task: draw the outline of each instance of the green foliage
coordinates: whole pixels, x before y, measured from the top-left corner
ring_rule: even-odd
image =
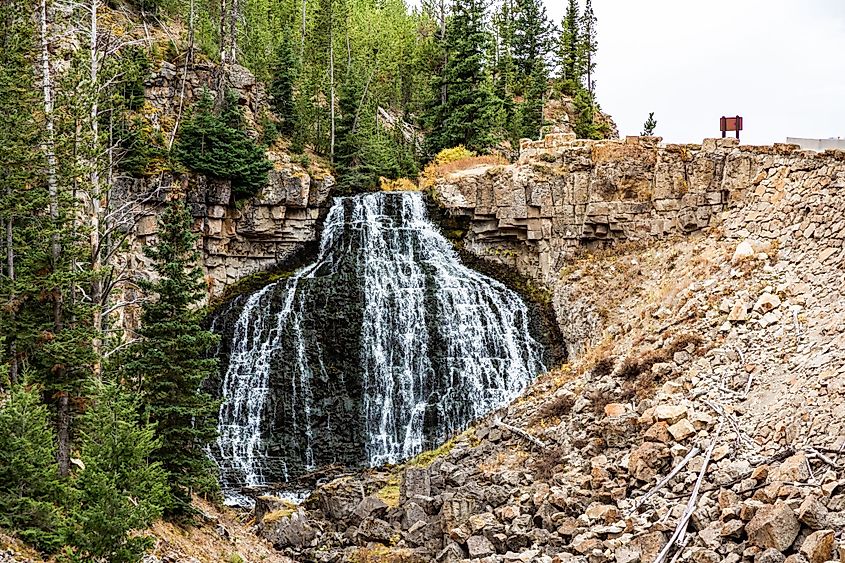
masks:
[[[54,551],[64,543],[64,520],[60,504],[66,496],[66,485],[58,474],[56,463],[54,437],[51,427],[49,411],[41,402],[37,391],[16,385],[0,407],[0,527],[16,531],[20,538],[43,551]]]
[[[282,134],[291,135],[297,127],[297,119],[294,95],[294,88],[296,79],[297,63],[290,38],[286,35],[280,42],[276,52],[276,59],[272,71],[272,80],[269,90],[272,108],[281,122],[279,129]]]
[[[595,56],[598,47],[596,36],[596,18],[593,11],[591,0],[586,0],[584,11],[579,21],[580,31],[580,42],[578,48],[578,56],[581,61],[580,65],[583,72],[586,76],[586,88],[592,94],[594,91],[594,84],[592,77],[595,70]]]
[[[573,102],[576,113],[576,119],[573,128],[578,138],[587,139],[602,139],[607,137],[608,133],[606,126],[595,121],[595,114],[597,109],[593,98],[587,90],[581,88],[576,95]]]
[[[539,137],[544,120],[543,115],[543,108],[547,85],[547,78],[545,66],[542,62],[538,61],[531,76],[525,91],[523,103],[519,104],[518,125],[518,133],[520,138],[530,138],[535,139]]]
[[[160,216],[157,247],[146,247],[145,253],[152,261],[159,280],[142,284],[151,297],[143,306],[140,339],[129,351],[124,359],[122,370],[128,380],[136,381],[142,392],[142,402],[145,419],[156,425],[156,437],[159,442],[151,457],[167,471],[170,497],[164,511],[171,516],[184,516],[190,513],[191,492],[216,492],[217,484],[214,467],[203,448],[216,437],[215,421],[217,406],[210,396],[200,389],[201,382],[218,371],[218,362],[211,354],[218,337],[204,328],[196,305],[205,293],[202,270],[197,265],[196,236],[191,230],[193,220],[184,202],[172,201]]]
[[[552,28],[547,16],[543,0],[516,0],[513,24],[513,55],[518,92],[523,92],[526,88],[530,89],[538,73],[546,74],[545,56],[551,50],[551,40]]]
[[[246,133],[236,94],[228,91],[219,114],[214,109],[214,100],[210,92],[205,91],[194,106],[188,119],[180,126],[173,152],[175,158],[193,171],[218,178],[231,180],[234,197],[242,199],[253,197],[267,184],[267,175],[271,167],[263,148]]]
[[[142,107],[145,99],[145,81],[150,69],[150,59],[145,49],[136,45],[129,45],[121,50],[115,64],[122,76],[117,85],[117,92],[120,97],[124,107],[129,110],[136,110]]]
[[[137,561],[150,544],[149,538],[139,535],[129,535],[129,531],[143,529],[159,516],[167,494],[166,475],[159,463],[149,461],[160,444],[154,437],[154,427],[140,423],[135,399],[116,383],[96,384],[93,404],[79,420],[81,449],[81,459],[85,467],[75,478],[75,496],[78,502],[71,505],[69,541],[75,548],[75,558],[82,561],[105,560],[112,562],[124,562]]]
[[[375,116],[376,109],[365,92],[365,85],[348,76],[339,95],[339,107],[341,115],[338,123],[335,159],[336,170],[339,178],[338,188],[341,193],[351,193],[377,189],[381,177],[396,179],[395,178],[415,175],[417,171],[412,147],[408,146],[397,126],[397,132],[392,133],[378,123]]]
[[[654,112],[650,112],[647,119],[644,123],[643,127],[643,131],[641,132],[641,136],[653,136],[658,122],[654,118]]]
[[[118,142],[117,160],[120,170],[132,176],[137,177],[148,175],[167,165],[168,153],[160,131],[154,129],[139,115],[134,116],[126,116],[114,125],[114,135]]]
[[[568,0],[567,7],[561,28],[561,32],[559,36],[557,57],[560,74],[559,79],[572,87],[565,90],[567,94],[571,95],[575,93],[573,89],[581,84],[583,77],[581,37],[579,9],[577,0]]]
[[[485,2],[481,0],[466,0],[455,5],[447,27],[445,50],[448,55],[442,74],[435,82],[428,114],[429,135],[427,139],[427,153],[432,156],[444,148],[462,145],[473,151],[486,151],[496,143],[496,137],[492,126],[495,122],[496,103],[488,76],[485,55],[489,45],[490,37],[485,26]]]
[[[143,12],[153,14],[157,13],[160,7],[164,7],[166,1],[162,0],[128,0],[135,8]],[[117,0],[108,0],[107,4],[112,8],[121,8],[122,3]]]

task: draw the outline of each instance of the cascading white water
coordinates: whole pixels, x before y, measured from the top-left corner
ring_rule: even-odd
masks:
[[[451,246],[427,218],[422,194],[408,193],[402,198],[398,218],[385,213],[385,200],[379,194],[361,197],[354,209],[351,222],[363,231],[358,260],[363,272],[366,300],[362,336],[365,417],[368,440],[366,448],[368,462],[373,465],[398,462],[422,451],[424,443],[424,414],[430,409],[439,421],[438,433],[444,438],[462,429],[470,421],[514,399],[542,368],[542,351],[529,332],[527,307],[518,296],[497,282],[462,265]],[[431,339],[435,337],[442,348],[440,358],[429,357]],[[426,309],[428,292],[434,297],[434,310]],[[441,370],[434,369],[437,359],[442,363]]]
[[[289,278],[261,289],[246,300],[232,329],[229,362],[223,378],[216,457],[227,485],[252,486],[285,479],[289,462],[305,469],[337,460],[315,436],[343,430],[331,417],[338,412],[360,418],[360,433],[359,460],[371,465],[400,462],[463,429],[469,422],[514,399],[543,368],[543,348],[529,332],[529,313],[524,301],[503,285],[462,265],[450,244],[427,218],[423,196],[418,193],[379,193],[336,199],[326,220],[317,261]],[[334,300],[332,288],[340,284],[361,303],[348,305],[358,326],[337,327],[329,316]],[[270,418],[276,419],[274,428],[291,436],[289,458],[278,460],[268,450]],[[330,358],[323,348],[331,345],[331,334],[343,330],[354,333],[358,349],[335,351]],[[338,355],[356,360],[357,373],[330,367],[338,362]],[[337,390],[349,391],[349,402],[338,401]],[[271,465],[274,475],[265,475]]]

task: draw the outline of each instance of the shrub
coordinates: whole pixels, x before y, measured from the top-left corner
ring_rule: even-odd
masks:
[[[34,390],[15,387],[0,408],[0,527],[15,531],[22,540],[43,551],[52,551],[64,544],[64,520],[59,504],[66,495],[65,483],[59,476],[55,456],[54,437],[50,424],[50,414],[46,406],[40,403],[39,394]]]
[[[93,404],[80,419],[81,456],[84,467],[75,479],[74,504],[69,503],[70,542],[75,548],[75,555],[85,560],[120,562],[136,561],[150,544],[149,538],[127,532],[145,528],[160,515],[167,495],[166,475],[159,463],[150,461],[153,452],[159,443],[154,439],[154,426],[139,423],[137,404],[131,395],[115,384],[98,385]]]
[[[540,420],[554,418],[559,418],[568,415],[575,403],[575,396],[568,394],[563,394],[548,402],[544,403],[537,413],[537,419]]]
[[[218,178],[231,180],[233,195],[236,199],[246,199],[254,196],[267,184],[269,171],[272,167],[264,150],[246,132],[242,114],[238,105],[237,94],[230,90],[225,97],[222,109],[219,113],[214,111],[214,99],[206,89],[193,108],[189,117],[180,127],[173,153],[175,158],[193,171]]]

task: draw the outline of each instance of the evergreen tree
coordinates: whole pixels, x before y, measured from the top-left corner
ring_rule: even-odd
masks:
[[[174,149],[174,156],[193,171],[232,181],[233,194],[238,198],[248,198],[257,194],[267,183],[267,175],[271,167],[264,150],[246,132],[236,94],[232,91],[227,92],[219,115],[214,112],[214,99],[208,91],[204,91],[187,120],[180,126]]]
[[[167,494],[166,475],[159,463],[149,461],[161,444],[154,439],[154,427],[139,423],[137,407],[133,398],[116,383],[98,384],[93,394],[93,404],[79,420],[82,469],[75,480],[76,500],[70,507],[72,525],[69,540],[76,548],[76,556],[87,560],[117,562],[137,561],[150,544],[149,538],[128,532],[147,528],[160,514]]]
[[[276,54],[276,60],[272,70],[272,81],[270,87],[271,102],[274,111],[281,121],[280,132],[286,135],[292,135],[297,127],[294,94],[294,86],[296,78],[297,63],[292,43],[287,33],[279,43]]]
[[[130,350],[124,362],[123,370],[128,379],[138,382],[142,393],[143,414],[147,421],[156,425],[156,436],[159,444],[150,458],[160,463],[167,472],[171,498],[165,507],[167,515],[182,516],[190,514],[191,492],[215,492],[217,485],[214,468],[204,449],[216,436],[215,419],[218,405],[200,387],[203,381],[218,371],[218,361],[210,354],[217,341],[216,335],[204,329],[197,305],[204,293],[203,274],[197,263],[199,256],[195,246],[197,237],[192,231],[193,220],[184,202],[172,201],[160,216],[157,244],[146,248],[144,253],[151,258],[158,280],[142,284],[150,298],[143,306],[140,339]]]
[[[576,119],[573,128],[577,138],[590,139],[601,139],[606,138],[608,133],[605,125],[596,123],[595,119],[596,105],[593,96],[585,89],[581,88],[576,94],[573,103],[576,115]]]
[[[454,4],[452,14],[447,24],[446,43],[447,60],[442,75],[435,81],[434,100],[428,112],[429,132],[427,151],[431,156],[445,148],[463,145],[470,150],[482,152],[492,147],[495,142],[493,127],[495,121],[496,101],[490,87],[486,57],[490,38],[484,25],[485,0],[460,0]]]
[[[39,181],[40,167],[43,163],[39,152],[40,126],[35,116],[39,115],[39,101],[32,86],[35,69],[32,61],[35,31],[31,15],[32,4],[26,0],[12,0],[0,4],[0,106],[0,169],[4,170],[0,178],[0,334],[5,335],[5,348],[8,365],[6,372],[12,383],[20,379],[21,363],[30,346],[34,344],[40,327],[30,325],[22,309],[36,293],[35,285],[42,276],[35,271],[44,266],[41,234],[46,227],[42,211],[47,201],[43,184]]]
[[[580,20],[580,46],[578,52],[581,62],[581,67],[582,71],[586,76],[586,86],[588,91],[592,94],[594,93],[594,82],[592,78],[595,68],[595,56],[598,47],[596,36],[596,18],[592,6],[591,0],[586,0],[585,8]]]
[[[583,77],[581,49],[582,50],[579,9],[577,0],[568,0],[567,8],[562,22],[561,31],[558,41],[558,51],[557,55],[559,70],[559,77],[563,83],[564,91],[569,94],[574,94],[577,89],[581,85]]]
[[[498,122],[507,135],[512,145],[517,146],[521,134],[521,130],[514,100],[515,90],[515,70],[513,49],[514,41],[514,28],[512,0],[504,0],[493,16],[493,27],[496,41],[495,60],[493,67],[493,91],[499,106],[499,117]]]
[[[548,82],[545,64],[538,60],[532,73],[524,95],[524,100],[519,107],[519,122],[520,128],[519,132],[520,138],[530,138],[535,139],[539,137],[544,120],[543,114],[544,102]]]
[[[40,401],[39,393],[35,390],[28,390],[19,385],[14,387],[0,408],[0,527],[15,531],[21,539],[43,551],[53,551],[63,545],[65,539],[63,515],[60,506],[66,495],[66,484],[59,476],[56,461],[55,437],[51,429],[50,412]]]
[[[650,112],[647,119],[644,123],[643,127],[643,131],[641,132],[641,136],[653,136],[658,122],[654,118],[654,112]]]
[[[546,68],[546,57],[550,49],[551,26],[547,16],[543,0],[516,0],[514,23],[513,44],[514,61],[516,72],[516,80],[520,87],[520,92],[531,87],[529,83],[533,82],[540,67]]]
[[[339,94],[339,105],[340,115],[337,128],[337,141],[335,157],[335,167],[338,178],[338,187],[341,193],[352,193],[376,189],[382,177],[393,179],[403,176],[414,175],[416,171],[413,151],[403,137],[400,126],[396,125],[396,131],[392,134],[376,120],[376,108],[364,91],[365,86],[353,76],[347,76],[341,87]]]

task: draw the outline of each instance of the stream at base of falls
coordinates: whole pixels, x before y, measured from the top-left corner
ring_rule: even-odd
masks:
[[[308,471],[333,464],[352,466],[394,464],[440,444],[481,416],[514,400],[544,367],[544,348],[532,334],[530,310],[520,296],[496,281],[462,265],[454,249],[427,217],[424,196],[415,192],[384,192],[336,198],[325,220],[317,260],[290,276],[236,299],[220,311],[212,328],[223,335],[221,376],[215,393],[222,399],[218,422],[219,438],[209,449],[220,470],[223,489],[231,503],[241,502],[241,489],[286,482]]]

